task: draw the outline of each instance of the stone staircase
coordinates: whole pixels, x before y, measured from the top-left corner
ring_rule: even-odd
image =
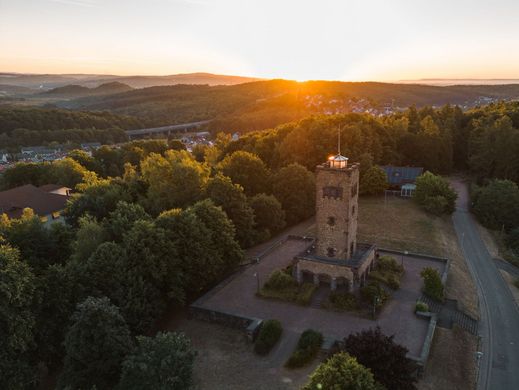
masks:
[[[420,299],[420,300],[428,305],[430,311],[438,315],[438,326],[451,329],[454,323],[455,323],[463,329],[474,335],[477,335],[478,329],[478,321],[457,308],[457,301],[453,300],[448,300],[444,303],[440,303],[423,294]]]
[[[316,308],[320,308],[322,304],[322,303],[326,301],[329,293],[330,293],[330,289],[329,288],[324,286],[320,286],[314,293],[310,305],[310,307]]]

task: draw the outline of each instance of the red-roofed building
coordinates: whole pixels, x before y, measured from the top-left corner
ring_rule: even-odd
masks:
[[[0,214],[5,213],[9,218],[14,219],[21,217],[25,208],[29,208],[45,222],[50,223],[54,221],[63,221],[61,214],[62,210],[64,209],[69,198],[69,193],[70,189],[62,186],[49,185],[38,188],[30,184],[0,192]]]

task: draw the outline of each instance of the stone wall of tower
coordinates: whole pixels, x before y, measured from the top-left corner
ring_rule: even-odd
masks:
[[[316,224],[317,232],[316,255],[341,259],[349,259],[356,250],[356,245],[358,209],[359,164],[353,164],[343,169],[330,168],[328,164],[324,164],[317,167],[316,172]]]

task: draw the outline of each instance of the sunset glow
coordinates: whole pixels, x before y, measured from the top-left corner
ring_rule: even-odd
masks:
[[[163,74],[206,72],[273,78],[297,79],[377,80],[384,81],[429,78],[519,78],[519,54],[516,43],[519,32],[519,3],[507,0],[487,1],[386,1],[380,0],[308,1],[170,0],[126,1],[120,0],[0,0],[0,72],[60,73]]]

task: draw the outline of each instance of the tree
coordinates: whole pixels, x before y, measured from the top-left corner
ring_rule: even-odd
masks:
[[[478,188],[474,193],[472,197],[473,203],[473,211],[481,222],[486,226],[493,229],[500,229],[504,227],[507,231],[519,226],[519,188],[517,184],[509,180],[492,180],[487,186]]]
[[[455,209],[455,203],[457,198],[457,194],[450,186],[447,180],[430,172],[426,172],[416,179],[416,188],[413,197],[417,203],[430,211],[445,213],[450,215]]]
[[[105,225],[107,230],[111,236],[112,239],[116,241],[121,241],[124,234],[126,232],[130,229],[137,220],[151,220],[151,217],[146,212],[143,207],[138,204],[125,202],[125,201],[118,202],[115,210],[110,213],[108,218],[105,221]]]
[[[157,218],[156,223],[158,227],[164,229],[167,238],[174,246],[183,278],[183,286],[188,294],[198,294],[212,282],[214,282],[225,268],[224,260],[218,252],[212,242],[212,236],[211,232],[196,215],[192,209],[185,210],[175,209],[164,212]]]
[[[83,193],[79,194],[74,194],[68,203],[64,213],[66,221],[73,226],[77,226],[79,218],[87,214],[99,221],[100,221],[110,214],[109,213],[115,209],[119,201],[133,202],[132,195],[126,186],[124,182],[113,180],[102,180],[83,187]]]
[[[235,227],[221,207],[215,205],[209,198],[192,205],[189,210],[193,212],[202,223],[207,227],[210,234],[212,244],[215,250],[222,258],[224,266],[222,270],[222,274],[236,267],[240,262],[244,260],[244,253],[236,240]]]
[[[320,364],[310,376],[310,380],[303,388],[303,390],[335,389],[339,390],[382,390],[383,388],[375,380],[373,375],[370,370],[359,363],[356,358],[349,355],[346,353],[342,352],[334,355],[325,362]]]
[[[444,297],[444,287],[440,276],[438,271],[434,268],[429,267],[425,267],[420,274],[424,281],[424,290],[425,294],[438,301],[443,301]]]
[[[79,219],[79,228],[76,233],[76,239],[72,244],[72,259],[79,263],[85,262],[97,248],[100,244],[108,240],[109,236],[105,228],[93,218],[88,215]]]
[[[514,252],[519,253],[519,226],[511,231],[510,232],[507,237],[506,242],[507,244]]]
[[[249,196],[261,193],[269,192],[268,183],[270,173],[264,163],[257,155],[244,151],[237,151],[226,157],[218,164],[218,168],[223,174],[231,179],[233,183],[241,185],[244,189],[245,193]]]
[[[162,390],[182,390],[191,388],[193,365],[196,353],[192,348],[189,339],[182,334],[172,333],[163,333],[159,332],[154,338],[141,336],[137,338],[138,344],[137,348],[124,359],[120,383],[118,389],[131,390],[149,389]]]
[[[92,183],[96,181],[97,177],[96,173],[88,170],[76,161],[70,158],[64,158],[64,159],[55,161],[51,163],[47,178],[45,178],[46,183],[58,184],[72,188],[76,188],[77,185],[81,183]]]
[[[289,225],[294,224],[312,216],[315,211],[315,182],[313,174],[304,167],[298,164],[291,164],[279,170],[273,177],[273,182],[272,187],[274,196],[279,200],[286,214],[286,220]]]
[[[80,388],[89,389],[93,387],[101,388],[112,388],[118,381],[122,362],[125,357],[133,348],[133,344],[130,332],[127,325],[116,306],[112,305],[108,298],[95,298],[89,297],[82,303],[78,305],[77,310],[72,317],[72,323],[65,337],[65,347],[66,353],[63,370],[60,376],[58,384],[58,388]]]
[[[102,176],[106,178],[107,177],[113,177],[120,176],[123,171],[123,159],[121,153],[121,151],[109,146],[103,145],[92,153],[93,158],[97,161],[101,168]]]
[[[81,165],[86,169],[93,172],[101,173],[101,167],[97,160],[93,158],[90,154],[80,149],[75,149],[67,153],[67,157],[77,162]]]
[[[147,196],[148,208],[157,214],[162,211],[177,207],[184,207],[194,203],[200,198],[209,177],[209,169],[203,164],[198,163],[187,151],[180,151],[168,150],[164,157],[154,153],[150,154],[141,164],[142,177],[149,185]]]
[[[252,245],[255,240],[255,233],[253,229],[254,223],[254,212],[249,204],[241,186],[232,183],[231,179],[225,176],[219,174],[209,180],[206,190],[206,196],[212,200],[214,204],[221,207],[225,212],[234,225],[236,232],[236,238],[242,247],[247,247]]]
[[[19,251],[4,242],[0,239],[0,333],[0,388],[12,390],[29,387],[34,379],[34,373],[29,363],[33,345],[35,321],[35,317],[32,311],[32,307],[35,302],[35,279],[27,264],[21,261]]]
[[[254,211],[256,226],[256,230],[263,232],[266,239],[283,229],[285,226],[285,213],[279,201],[272,195],[267,195],[263,193],[253,196],[249,201],[250,205]]]
[[[387,176],[384,170],[378,166],[374,165],[369,168],[365,173],[362,178],[360,182],[360,193],[368,195],[374,195],[382,193],[386,189],[388,185],[387,180]]]
[[[382,333],[379,327],[378,328],[365,330],[358,333],[350,334],[343,342],[341,349],[357,359],[359,363],[371,370],[376,381],[383,385],[388,390],[415,390],[416,378],[415,373],[417,368],[415,363],[406,356],[408,350],[404,347],[394,342],[394,336],[387,336]]]

